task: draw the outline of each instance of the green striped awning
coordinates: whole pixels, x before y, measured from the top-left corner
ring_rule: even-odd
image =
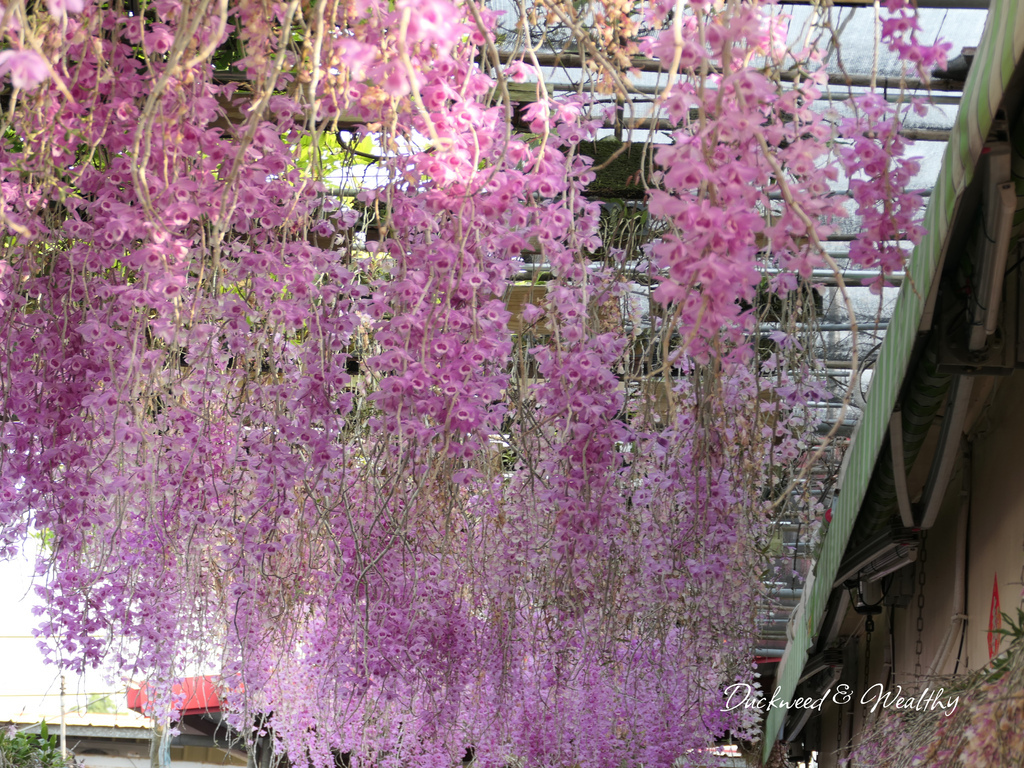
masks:
[[[925,217],[926,236],[913,253],[908,270],[912,279],[904,281],[876,366],[869,397],[850,450],[845,478],[814,571],[805,584],[802,598],[790,620],[788,645],[776,675],[780,701],[791,700],[806,660],[806,655],[818,632],[835,577],[874,470],[900,387],[906,373],[925,304],[945,248],[958,203],[971,178],[1004,92],[1024,48],[1024,0],[993,0],[984,32],[964,88],[963,97]],[[765,727],[763,759],[767,758],[781,730],[786,709],[770,710]]]

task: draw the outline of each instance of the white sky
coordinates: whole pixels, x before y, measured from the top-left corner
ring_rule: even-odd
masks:
[[[9,561],[0,561],[0,657],[4,669],[0,677],[0,721],[23,716],[59,723],[60,707],[60,674],[56,667],[46,664],[31,631],[38,625],[39,617],[33,615],[31,609],[38,599],[32,590],[32,563],[24,553]],[[77,707],[84,711],[90,693],[113,693],[113,688],[105,683],[101,674],[89,674],[85,679],[70,674],[66,678],[66,706],[69,711]],[[125,709],[125,693],[119,692],[110,699],[121,709]]]

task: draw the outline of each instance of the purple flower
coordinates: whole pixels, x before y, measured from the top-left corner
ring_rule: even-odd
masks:
[[[45,59],[34,51],[23,51],[8,50],[0,52],[0,77],[10,72],[12,84],[15,88],[26,90],[32,90],[49,77],[49,68]]]
[[[61,18],[67,13],[79,13],[83,11],[84,7],[84,0],[47,0],[47,7],[52,17],[57,20]]]

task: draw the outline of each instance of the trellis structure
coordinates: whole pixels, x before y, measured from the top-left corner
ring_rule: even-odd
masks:
[[[884,45],[936,62],[939,15],[896,8],[893,27],[879,10],[793,7],[790,32],[777,9],[737,3],[641,8],[553,3],[519,7],[521,24],[503,24],[475,2],[241,3],[234,9],[242,60],[232,60],[227,3],[86,6],[59,1],[6,11],[0,74],[11,76],[4,152],[6,251],[0,375],[4,407],[3,546],[43,527],[51,538],[45,633],[81,667],[108,654],[165,682],[209,656],[212,637],[223,650],[222,696],[242,730],[271,711],[276,740],[320,766],[345,758],[386,765],[451,762],[468,753],[484,765],[694,764],[724,731],[748,735],[753,718],[721,708],[724,685],[781,652],[782,604],[798,599],[836,470],[877,339],[890,324],[887,278],[913,285],[900,270],[903,251],[919,237],[912,213],[932,176],[905,156],[904,138],[944,141],[948,103],[963,73],[930,77],[945,88],[915,119],[902,104],[932,73],[881,53]],[[335,174],[324,174],[322,134],[349,130]],[[384,170],[360,188],[356,158],[372,160]],[[668,25],[644,43],[650,59],[634,57],[634,39]],[[843,527],[834,521],[823,541],[827,556]],[[950,11],[960,32],[980,16]]]

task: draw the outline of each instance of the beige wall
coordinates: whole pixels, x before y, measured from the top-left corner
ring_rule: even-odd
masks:
[[[973,457],[971,512],[969,532],[967,609],[970,616],[965,647],[969,668],[977,669],[989,662],[988,631],[993,582],[997,579],[1002,611],[1014,615],[1021,602],[1022,572],[1024,565],[1024,371],[1017,371],[1011,377],[999,381],[990,406],[976,423]]]
[[[102,755],[76,755],[76,764],[85,768],[150,768],[150,761],[148,757],[125,757]],[[245,766],[245,761],[226,754],[219,750],[210,750],[208,755],[205,748],[185,748],[190,749],[204,750],[202,755],[197,755],[198,759],[187,758],[182,759],[176,758],[172,751],[172,768],[209,768],[220,765]]]
[[[1014,615],[1022,601],[1024,574],[1024,369],[999,380],[988,392],[971,431],[972,439],[966,586],[968,621],[958,671],[976,670],[989,662],[988,633],[993,581],[997,579],[1002,611]],[[935,524],[927,535],[921,664],[924,674],[931,674],[940,646],[951,625],[959,515],[964,499],[963,459],[959,460]],[[917,585],[920,563],[911,567],[914,592],[908,605],[875,617],[875,631],[872,636],[869,683],[913,684],[916,655]],[[850,610],[842,627],[840,642],[856,646],[857,665],[846,670],[842,682],[851,682],[857,701],[864,689],[864,618]],[[822,714],[820,767],[835,766],[836,730],[841,718],[837,707],[824,706]],[[857,703],[849,718],[855,735],[863,728],[864,708]],[[957,633],[945,669],[936,672],[952,673],[960,645]],[[865,598],[873,603],[880,595],[868,593]],[[890,620],[894,635],[890,640]]]
[[[969,500],[966,587],[968,622],[958,672],[980,668],[989,662],[988,633],[993,581],[997,577],[1002,611],[1014,614],[1021,601],[1024,560],[1024,370],[998,381],[972,430],[971,470],[969,499],[965,498],[964,463],[961,457],[950,480],[936,524],[927,533],[922,643],[921,664],[924,673],[952,674],[960,645],[957,635],[945,669],[933,670],[939,648],[951,625],[958,536],[958,519],[964,502]],[[915,592],[908,607],[895,609],[893,619],[895,642],[895,684],[911,683],[916,662],[917,578],[921,562],[913,566]],[[871,680],[882,681],[887,673],[885,662],[889,611],[876,619],[876,631],[872,645]],[[844,630],[852,635],[862,633],[863,619],[850,616]]]

